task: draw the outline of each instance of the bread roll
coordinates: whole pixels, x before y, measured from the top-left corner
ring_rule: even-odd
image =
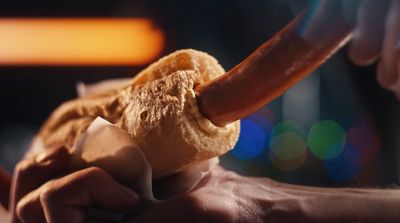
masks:
[[[79,139],[96,117],[100,117],[127,131],[133,140],[141,149],[149,162],[153,172],[153,178],[159,178],[179,171],[205,160],[224,154],[234,146],[238,138],[240,125],[238,121],[222,127],[216,126],[200,114],[198,109],[194,87],[198,85],[209,81],[223,74],[224,70],[213,57],[205,53],[193,50],[180,50],[165,57],[156,62],[138,74],[128,85],[101,93],[66,102],[56,109],[39,131],[37,138],[46,149],[56,146],[65,145],[74,150]],[[130,151],[125,151],[117,154],[121,156]],[[115,163],[115,165],[125,165],[127,164]]]

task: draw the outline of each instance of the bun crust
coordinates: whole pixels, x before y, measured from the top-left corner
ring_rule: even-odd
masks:
[[[224,154],[234,146],[238,138],[240,125],[239,121],[229,124],[224,127],[217,127],[199,113],[194,88],[195,86],[209,81],[223,74],[224,70],[213,57],[205,53],[193,50],[181,50],[164,57],[141,72],[126,86],[98,94],[66,102],[56,109],[39,131],[36,140],[40,140],[45,150],[57,146],[64,145],[74,150],[78,140],[94,120],[99,116],[127,131],[134,141],[144,153],[152,168],[154,178],[162,177],[182,170],[189,166],[214,157]]]

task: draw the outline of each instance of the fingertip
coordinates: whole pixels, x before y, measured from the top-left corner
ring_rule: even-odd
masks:
[[[400,86],[399,79],[399,72],[398,65],[400,57],[400,50],[398,47],[400,36],[400,1],[391,1],[390,7],[388,11],[385,26],[385,37],[383,42],[382,53],[382,59],[378,68],[378,80],[381,85],[388,90],[397,91]]]
[[[363,66],[367,66],[375,63],[380,56],[382,48],[382,44],[384,36],[384,27],[385,19],[387,12],[388,5],[388,1],[380,1],[370,0],[361,2],[357,12],[357,23],[355,28],[353,32],[352,40],[348,49],[348,54],[351,61],[358,65]]]
[[[391,58],[385,57],[383,57],[381,61],[378,63],[377,70],[377,79],[379,84],[384,88],[391,91],[400,92],[400,51],[395,54],[393,54]]]
[[[380,85],[387,90],[391,90],[393,85],[394,85],[397,78],[395,75],[393,75],[386,70],[382,61],[380,61],[377,66],[377,80]]]
[[[359,66],[368,66],[374,64],[379,58],[380,57],[379,50],[374,49],[370,49],[371,52],[364,52],[366,51],[361,49],[366,49],[371,47],[365,46],[364,47],[365,44],[356,41],[352,41],[349,46],[347,52],[348,50],[348,56],[351,61],[355,64]]]
[[[396,76],[397,78],[397,82],[395,88],[391,89],[393,90],[395,95],[398,101],[399,100],[400,102],[400,81],[399,83],[400,77],[400,57],[398,58],[397,67],[397,72]]]

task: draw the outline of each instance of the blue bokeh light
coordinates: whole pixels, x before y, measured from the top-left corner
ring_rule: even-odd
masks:
[[[268,137],[272,131],[273,123],[268,116],[265,115],[260,113],[256,113],[246,118],[246,119],[258,125],[264,132],[264,134],[267,139],[265,140],[268,140]]]
[[[348,143],[346,143],[344,148],[344,152],[340,155],[334,158],[325,160],[324,164],[326,172],[329,176],[331,178],[339,182],[346,181],[351,179],[357,175],[360,169],[360,166],[355,164],[355,161],[359,159],[360,154],[357,151],[352,144]]]
[[[264,150],[267,146],[267,135],[266,130],[267,126],[262,123],[256,123],[253,118],[249,117],[241,121],[241,127],[239,139],[235,147],[231,152],[232,155],[237,158],[243,160],[251,159],[256,157],[260,155]]]

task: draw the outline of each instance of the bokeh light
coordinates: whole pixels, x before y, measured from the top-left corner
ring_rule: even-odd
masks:
[[[369,113],[362,113],[353,120],[352,125],[354,128],[355,126],[362,127],[366,127],[370,128],[374,131],[375,131],[376,133],[377,129],[375,125],[371,114]]]
[[[161,53],[164,47],[165,41],[165,37],[163,31],[156,26],[155,22],[146,18],[2,18],[0,21],[0,65],[8,65],[75,66],[112,66],[143,65],[157,58]]]
[[[244,118],[241,122],[241,130],[240,134],[239,139],[235,147],[231,153],[232,155],[239,159],[251,159],[256,157],[261,154],[265,146],[266,138],[262,127],[258,125],[252,121]]]
[[[306,132],[302,126],[301,126],[297,123],[293,121],[288,120],[279,123],[276,125],[274,127],[271,131],[269,139],[270,141],[271,142],[274,138],[283,133],[291,132],[305,140],[307,136]]]
[[[241,120],[241,127],[239,139],[235,147],[230,154],[239,159],[244,160],[256,158],[258,156],[267,148],[268,142],[268,135],[270,134],[273,123],[273,117],[272,112],[270,112],[268,108],[263,108],[255,113]]]
[[[274,167],[275,167],[281,171],[287,172],[295,170],[299,168],[303,165],[305,161],[307,156],[307,151],[297,158],[292,160],[285,160],[281,159],[274,154],[273,152],[269,151],[269,158]]]
[[[305,160],[307,152],[307,146],[304,140],[300,136],[295,134],[291,132],[286,132],[278,135],[270,141],[269,157],[273,165],[277,168],[283,171],[291,171],[298,168],[302,166]]]
[[[376,156],[381,144],[378,135],[372,130],[366,127],[352,127],[348,132],[348,139],[356,148],[362,155],[362,164],[366,164],[367,163]]]
[[[317,123],[312,126],[310,130],[308,135],[307,142],[308,146],[313,154],[317,157],[321,159],[330,159],[334,158],[338,156],[342,153],[344,147],[345,139],[345,133],[343,129],[339,124],[332,120],[325,120]]]
[[[360,152],[351,142],[347,141],[344,148],[342,155],[344,158],[353,164],[357,166],[361,166],[362,160],[362,155]]]
[[[329,177],[337,181],[346,181],[351,179],[355,177],[358,173],[360,169],[360,166],[354,163],[359,159],[360,155],[355,147],[350,143],[346,143],[344,147],[343,153],[336,157],[329,159],[325,160],[324,163],[325,169]]]
[[[373,121],[371,117],[368,113],[364,113],[359,116],[354,120],[350,129],[347,134],[347,139],[353,144],[355,148],[361,156],[358,165],[364,165],[368,163],[375,158],[378,153],[380,148],[382,145],[379,132],[375,126]]]
[[[270,134],[272,127],[273,124],[272,123],[268,117],[263,115],[259,113],[256,113],[250,116],[245,119],[246,120],[250,121],[256,124],[264,131],[265,135],[265,137],[268,137]]]
[[[274,138],[270,143],[270,150],[279,158],[285,160],[290,160],[298,158],[301,155],[305,152],[307,147],[303,139],[297,135],[290,132],[286,132],[288,133],[283,133]]]

